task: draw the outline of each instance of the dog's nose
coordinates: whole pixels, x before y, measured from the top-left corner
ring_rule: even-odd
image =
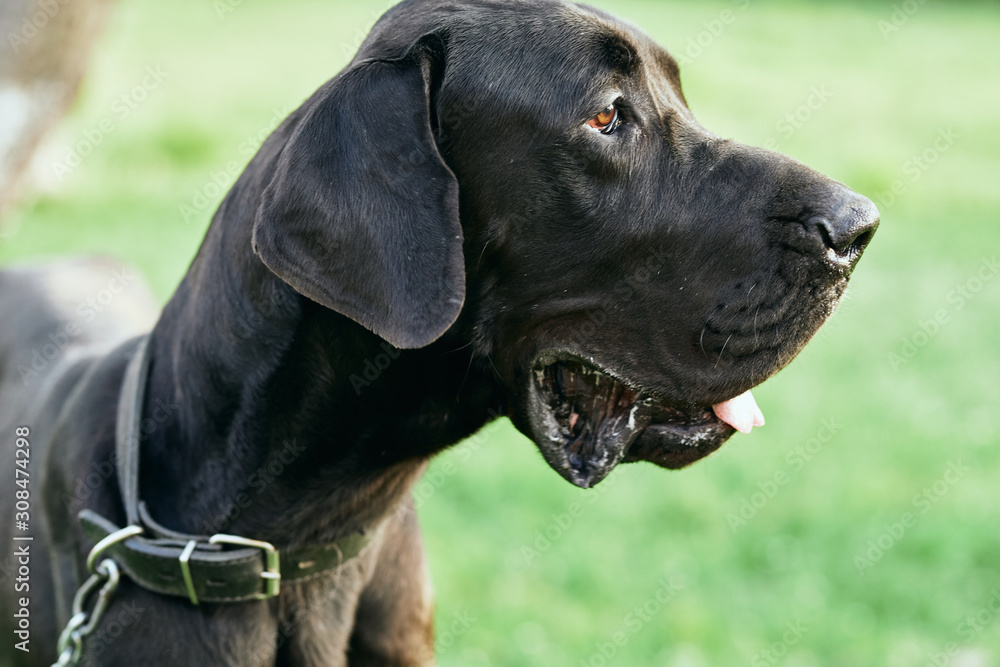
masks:
[[[807,224],[812,232],[819,235],[827,252],[827,257],[836,263],[849,269],[853,268],[872,238],[878,226],[880,217],[877,207],[870,199],[850,191],[841,200],[835,211],[827,215],[820,215],[812,217]]]

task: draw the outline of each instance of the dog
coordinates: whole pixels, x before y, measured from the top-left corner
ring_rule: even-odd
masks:
[[[30,559],[30,589],[2,588],[4,636],[30,640],[30,652],[3,645],[3,665],[49,665],[57,659],[57,637],[71,619],[73,595],[93,571],[101,584],[114,578],[104,556],[124,570],[102,619],[119,627],[113,638],[96,630],[82,640],[81,664],[109,666],[162,665],[433,665],[432,598],[410,491],[432,456],[502,415],[534,441],[552,470],[581,489],[596,486],[618,463],[643,461],[678,469],[712,453],[730,436],[764,422],[750,391],[792,360],[834,310],[880,219],[873,202],[788,157],[721,138],[700,126],[685,102],[676,60],[637,28],[596,9],[559,0],[405,0],[378,20],[354,59],[275,129],[223,200],[184,279],[159,315],[129,289],[106,307],[100,328],[81,326],[73,309],[110,275],[102,260],[7,270],[0,275],[3,461],[27,460],[30,486],[5,475],[0,502],[4,540],[21,548],[9,576]],[[224,534],[255,540],[242,564],[281,585],[248,601],[206,602],[211,584],[191,572],[233,548],[195,536]],[[331,547],[339,554],[334,567],[298,580],[264,558]],[[166,553],[163,590],[133,560],[158,549]],[[27,531],[7,523],[23,486],[31,520]],[[37,352],[57,341],[60,353],[37,369]],[[260,475],[277,461],[281,474]],[[354,535],[356,554],[343,546]]]

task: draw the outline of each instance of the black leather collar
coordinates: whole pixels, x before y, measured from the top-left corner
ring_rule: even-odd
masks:
[[[195,604],[202,602],[220,603],[267,599],[278,594],[281,582],[306,579],[335,569],[361,552],[381,529],[348,535],[330,544],[306,547],[280,552],[269,543],[225,534],[209,536],[191,535],[167,529],[153,520],[139,494],[139,430],[150,363],[150,352],[147,337],[141,338],[125,373],[118,405],[116,438],[117,474],[128,525],[124,530],[91,510],[82,510],[79,515],[84,534],[97,544],[89,560],[111,557],[136,584],[156,593],[187,597]]]

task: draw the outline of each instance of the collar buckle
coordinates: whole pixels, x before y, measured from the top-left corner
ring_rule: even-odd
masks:
[[[265,581],[264,591],[256,596],[256,599],[263,600],[279,595],[281,577],[280,570],[280,558],[278,550],[268,542],[224,534],[216,534],[209,538],[210,544],[227,544],[261,549],[264,553],[265,559],[265,571],[260,574]]]

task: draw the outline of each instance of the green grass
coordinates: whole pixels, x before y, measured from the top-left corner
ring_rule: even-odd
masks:
[[[576,491],[549,469],[528,441],[504,424],[440,458],[418,492],[438,601],[440,664],[447,666],[600,666],[600,647],[621,630],[628,639],[607,664],[694,667],[702,665],[919,666],[954,641],[965,655],[950,664],[989,665],[1000,662],[1000,623],[987,613],[982,629],[967,634],[959,623],[983,609],[1000,585],[1000,453],[999,280],[988,281],[962,308],[948,295],[1000,249],[998,172],[1000,91],[994,71],[1000,55],[1000,16],[993,5],[928,3],[886,39],[877,22],[891,17],[892,3],[750,3],[675,3],[606,0],[597,3],[633,21],[678,53],[728,7],[735,18],[683,71],[688,102],[707,128],[751,144],[776,139],[778,148],[882,202],[883,225],[855,275],[850,299],[794,364],[755,392],[770,424],[688,470],[672,473],[642,465],[625,467],[595,492]],[[166,299],[185,269],[222,194],[211,187],[213,174],[247,162],[249,145],[343,65],[386,2],[246,2],[220,20],[210,2],[121,1],[78,105],[45,149],[37,187],[5,223],[1,260],[98,251],[127,259],[142,268],[160,297]],[[117,119],[114,131],[62,181],[50,169],[70,146],[108,117]],[[169,74],[121,121],[112,110],[115,99],[138,84],[151,64]],[[917,517],[898,542],[860,575],[855,561],[908,511]],[[737,531],[727,518],[780,470],[786,483]],[[916,181],[905,165],[950,127],[958,137]],[[812,87],[825,87],[828,97],[789,137],[777,124],[808,101]],[[922,512],[913,497],[944,476],[952,460],[969,468]],[[838,432],[802,467],[787,456],[821,434],[823,419],[834,419]],[[626,615],[653,598],[664,577],[682,589],[645,619]],[[760,652],[781,641],[790,622],[806,632],[772,661]],[[949,320],[934,337],[921,339],[919,325],[943,309]],[[905,365],[889,359],[917,334],[918,351]],[[897,180],[907,190],[890,206],[882,195]],[[526,552],[547,529],[555,537],[536,552]],[[448,630],[456,614],[476,619],[471,626]],[[453,475],[442,472],[445,459],[458,464]],[[200,208],[188,222],[181,206]],[[567,522],[572,503],[583,505]]]

